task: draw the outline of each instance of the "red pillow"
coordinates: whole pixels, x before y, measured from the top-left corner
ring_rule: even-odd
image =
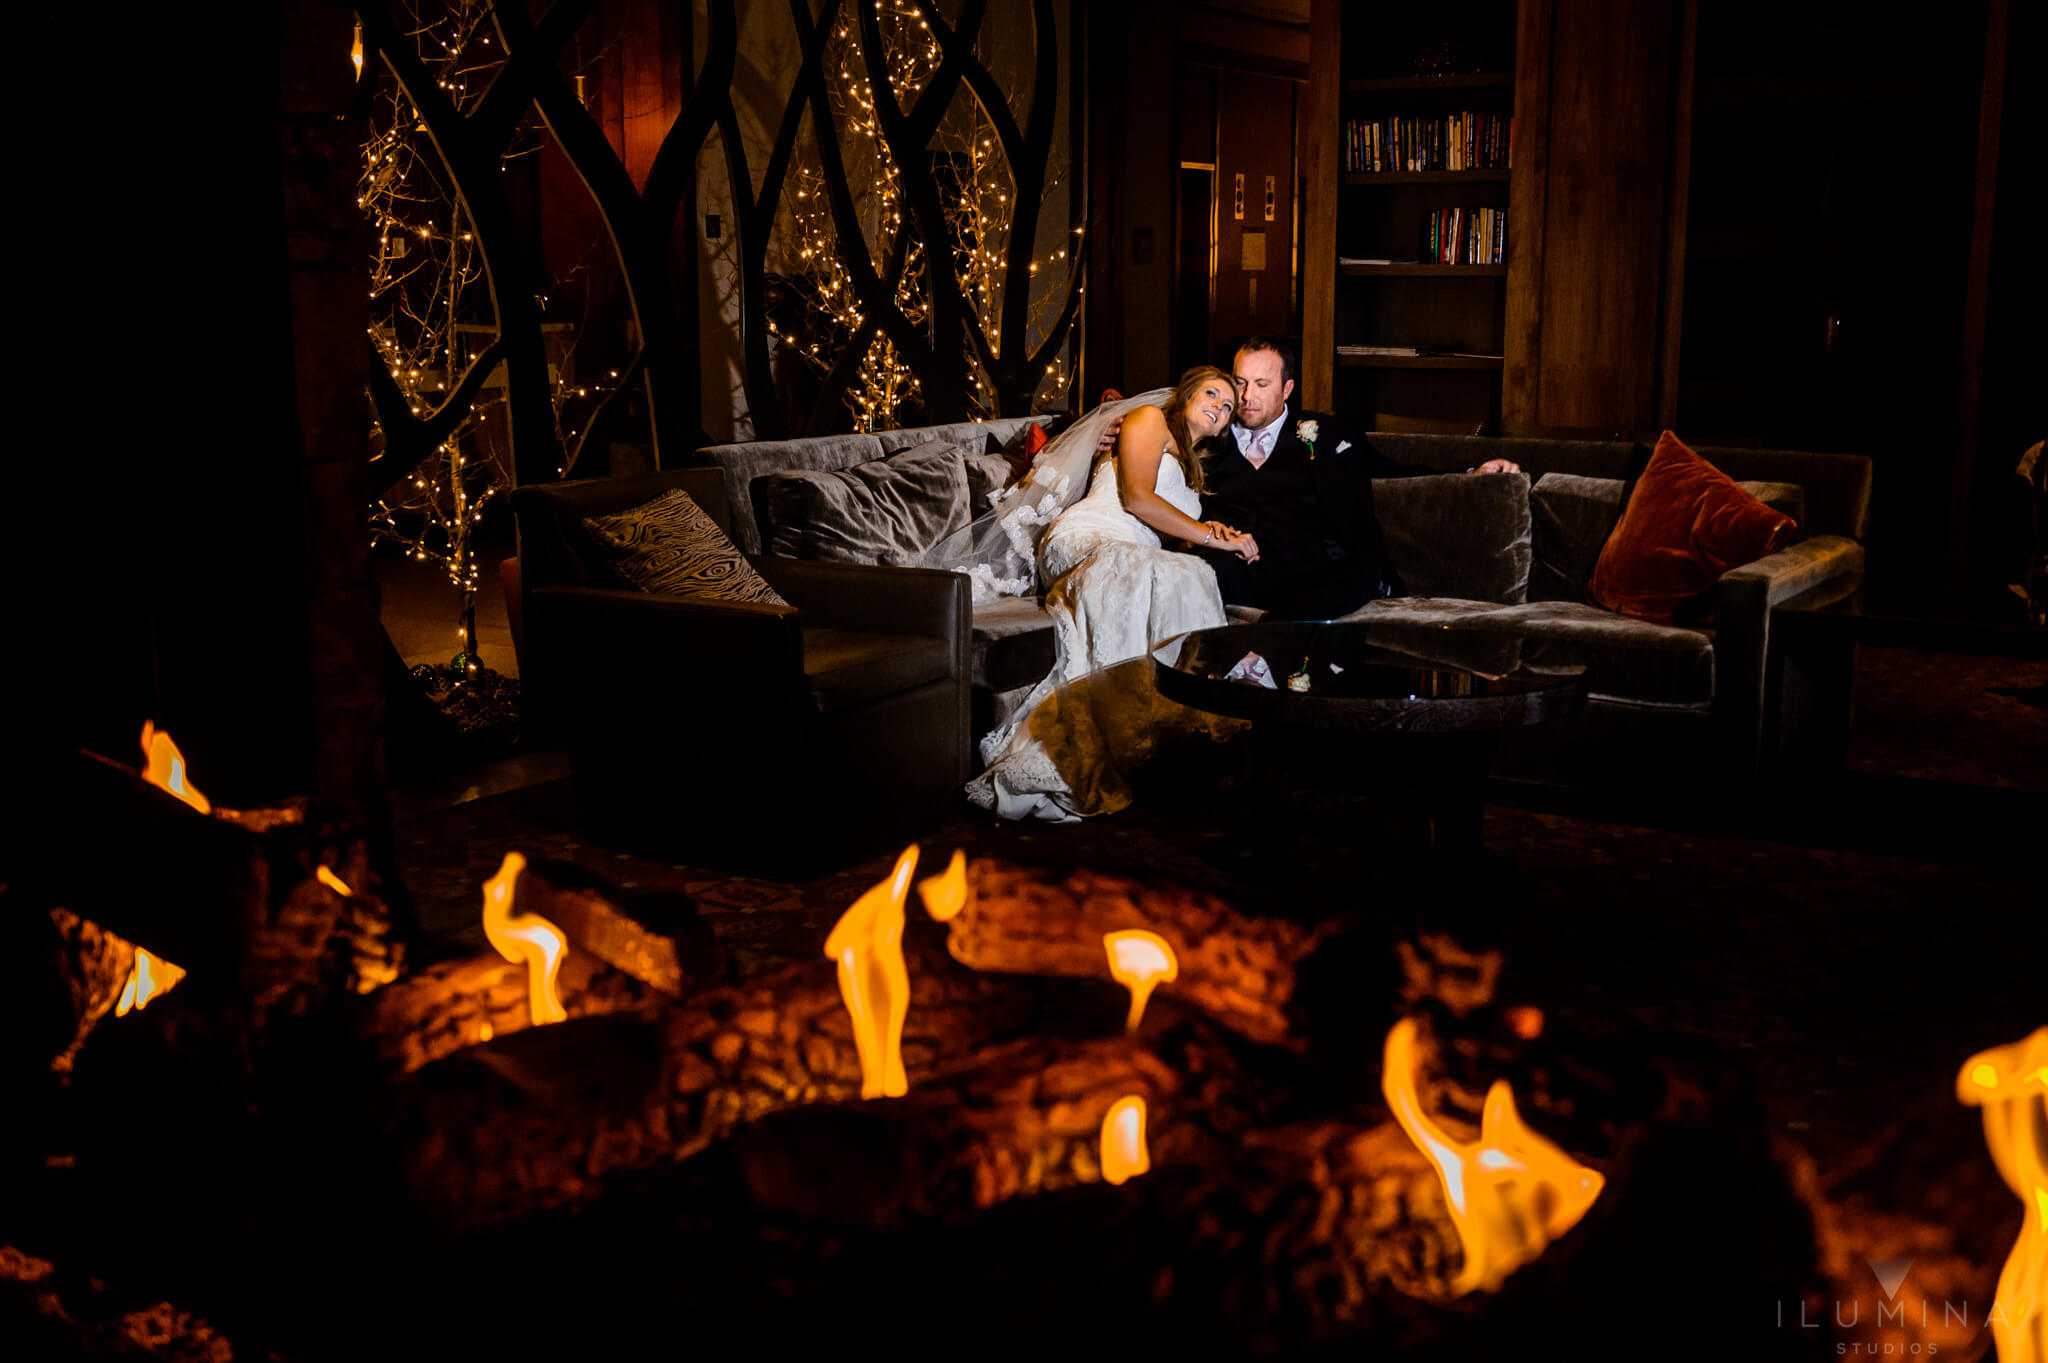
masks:
[[[1658,624],[1671,624],[1675,610],[1713,585],[1726,572],[1768,554],[1787,541],[1795,522],[1752,496],[1667,430],[1663,433],[1618,522],[1603,548],[1588,585],[1588,597],[1595,603],[1620,614]]]
[[[1048,442],[1049,438],[1043,423],[1034,422],[1027,426],[1024,439],[1024,453],[1028,464]]]

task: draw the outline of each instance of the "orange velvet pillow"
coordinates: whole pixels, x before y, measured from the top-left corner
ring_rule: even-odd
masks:
[[[1043,423],[1033,423],[1025,429],[1024,452],[1027,465],[1048,442],[1049,438]]]
[[[1618,522],[1603,547],[1588,586],[1588,598],[1607,609],[1652,623],[1670,624],[1678,607],[1711,587],[1722,574],[1774,551],[1789,538],[1795,521],[1753,497],[1667,430],[1663,433]]]

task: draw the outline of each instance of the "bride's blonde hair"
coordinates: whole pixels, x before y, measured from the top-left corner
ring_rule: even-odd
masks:
[[[1169,430],[1189,488],[1199,494],[1204,490],[1201,459],[1188,430],[1185,411],[1202,388],[1211,381],[1220,381],[1231,395],[1234,413],[1237,393],[1236,381],[1230,373],[1210,364],[1189,368],[1181,377],[1163,408]]]

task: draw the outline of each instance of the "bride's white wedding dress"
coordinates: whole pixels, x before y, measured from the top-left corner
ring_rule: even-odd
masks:
[[[1005,723],[982,739],[981,752],[988,769],[967,786],[969,800],[1006,818],[1037,818],[1064,822],[1121,808],[1131,800],[1122,772],[1145,759],[1164,731],[1196,730],[1224,738],[1238,726],[1182,707],[1159,696],[1152,682],[1151,646],[1188,631],[1225,624],[1224,608],[1213,570],[1195,554],[1166,550],[1156,532],[1123,508],[1114,458],[1099,460],[1085,496],[1061,512],[1040,541],[1038,556],[1046,606],[1055,626],[1055,666]],[[1156,493],[1193,519],[1200,519],[1200,497],[1188,486],[1180,461],[1169,452],[1160,459]]]

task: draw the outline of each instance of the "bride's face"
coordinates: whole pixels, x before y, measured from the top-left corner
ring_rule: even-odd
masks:
[[[1184,409],[1184,417],[1192,439],[1199,441],[1220,433],[1229,426],[1236,401],[1235,388],[1221,380],[1212,379],[1202,386]]]

